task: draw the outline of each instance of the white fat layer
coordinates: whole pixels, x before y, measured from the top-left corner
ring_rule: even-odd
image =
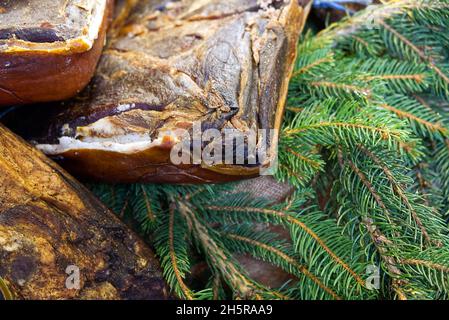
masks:
[[[112,137],[105,138],[97,137],[86,137],[81,140],[71,137],[63,137],[59,138],[59,144],[39,144],[35,147],[48,155],[59,155],[70,151],[91,150],[96,150],[114,152],[126,154],[133,154],[155,147],[162,145],[165,138],[170,138],[173,144],[179,143],[183,139],[182,135],[178,136],[176,132],[167,131],[161,132],[158,138],[152,141],[148,134],[139,134],[135,133],[129,134],[119,135]]]
[[[138,142],[145,142],[150,141],[151,143],[151,138],[146,134],[130,133],[128,134],[118,135],[106,138],[98,137],[85,137],[80,140],[81,141],[88,143],[95,143],[99,142],[101,143],[106,142],[122,144],[128,144]]]
[[[87,36],[82,36],[83,40],[88,44],[91,49],[96,39],[98,39],[101,26],[103,22],[106,9],[107,0],[97,0],[92,2],[92,7],[89,9],[92,10],[91,20],[88,31]]]
[[[137,135],[124,135],[126,136],[116,137],[114,140],[90,139],[90,141],[83,141],[70,137],[63,137],[59,139],[59,144],[52,145],[48,144],[40,144],[36,146],[41,151],[48,155],[58,155],[66,152],[80,150],[97,150],[115,152],[127,154],[133,154],[159,145],[162,143],[162,139],[151,141],[150,137],[146,136],[145,137]]]
[[[115,109],[119,112],[124,112],[129,110],[130,109],[135,107],[135,104],[122,104],[120,105]]]
[[[125,130],[122,128],[116,125],[110,121],[109,117],[101,119],[94,123],[88,126],[84,127],[78,127],[76,130],[76,138],[80,138],[99,137],[110,137],[117,136],[125,134]]]

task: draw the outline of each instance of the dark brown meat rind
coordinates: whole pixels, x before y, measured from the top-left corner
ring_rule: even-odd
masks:
[[[166,288],[156,260],[151,250],[83,187],[54,163],[6,129],[0,125],[0,276],[16,299],[163,299],[167,297]],[[80,290],[66,289],[66,280],[69,276],[66,272],[67,266],[77,266],[80,270]]]
[[[165,1],[140,1],[134,7],[129,17],[115,35],[103,56],[91,86],[60,115],[43,121],[47,134],[37,138],[41,150],[60,159],[65,166],[78,175],[109,182],[157,182],[186,183],[221,182],[257,176],[263,163],[256,166],[235,165],[219,166],[192,165],[176,166],[171,164],[169,157],[173,142],[162,133],[179,128],[190,128],[194,122],[201,121],[203,128],[236,129],[242,132],[280,128],[290,78],[296,56],[297,40],[308,12],[298,1],[220,0],[182,0],[164,5]],[[161,139],[146,147],[134,149],[122,144],[117,148],[110,147],[123,137],[130,135]],[[275,138],[271,143],[270,159],[274,158],[277,142]],[[57,141],[63,136],[69,146]]]
[[[6,106],[64,100],[72,97],[79,93],[88,83],[93,75],[104,45],[107,28],[112,16],[113,0],[29,0],[25,1],[5,0],[0,0],[0,106]]]

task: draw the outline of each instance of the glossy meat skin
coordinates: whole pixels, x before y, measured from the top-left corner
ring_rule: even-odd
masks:
[[[145,182],[196,183],[222,182],[257,176],[263,163],[256,166],[235,165],[217,166],[193,165],[176,166],[171,164],[169,157],[174,142],[163,133],[178,128],[190,128],[195,121],[201,121],[203,129],[236,129],[242,132],[261,129],[278,129],[281,124],[289,80],[296,55],[297,40],[308,12],[298,1],[269,1],[247,0],[183,0],[168,3],[161,1],[139,1],[122,27],[117,30],[101,60],[94,80],[87,90],[55,117],[43,117],[44,135],[34,136],[39,149],[59,159],[63,165],[76,174],[96,180],[111,182]],[[132,144],[119,143],[119,149],[110,145],[131,136],[141,142],[148,136],[154,141],[143,148],[133,149]],[[277,138],[270,142],[270,159],[275,157]],[[61,135],[66,137],[65,143],[57,144]]]

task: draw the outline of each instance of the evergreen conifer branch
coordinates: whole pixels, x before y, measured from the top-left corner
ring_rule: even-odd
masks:
[[[181,298],[205,299],[229,297],[229,290],[234,298],[313,299],[366,299],[385,298],[408,299],[436,299],[449,297],[449,243],[447,223],[449,208],[449,135],[448,117],[449,95],[448,35],[445,31],[449,26],[449,0],[398,0],[368,9],[315,35],[306,34],[299,45],[299,54],[290,88],[289,100],[279,147],[280,166],[276,178],[296,186],[296,193],[284,203],[274,205],[266,200],[232,192],[233,184],[214,186],[161,186],[149,185],[125,186],[94,186],[101,198],[126,219],[137,221],[141,232],[153,243],[161,260],[167,280],[174,293]],[[274,264],[298,279],[282,288],[269,288],[251,279],[235,257],[236,253],[248,253],[256,258]],[[197,291],[189,288],[189,277],[193,250],[209,263],[211,275],[209,283]],[[367,268],[372,265],[381,267],[381,288],[374,290],[367,288]],[[281,226],[289,232],[289,239],[281,239],[270,231],[258,232],[253,230],[262,223],[267,226]]]

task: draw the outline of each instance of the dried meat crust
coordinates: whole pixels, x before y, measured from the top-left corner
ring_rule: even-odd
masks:
[[[257,176],[266,162],[255,165],[172,165],[169,153],[177,141],[173,136],[164,134],[180,128],[190,129],[195,122],[201,121],[203,129],[233,129],[243,132],[262,129],[280,129],[289,82],[296,56],[297,41],[309,9],[308,5],[304,8],[298,1],[218,0],[183,0],[166,3],[162,1],[141,1],[136,4],[128,18],[117,32],[104,54],[92,83],[86,91],[59,114],[44,121],[44,135],[36,138],[38,148],[47,154],[58,158],[64,166],[76,174],[96,180],[111,182],[217,183]],[[270,141],[269,162],[276,157],[277,137]]]

